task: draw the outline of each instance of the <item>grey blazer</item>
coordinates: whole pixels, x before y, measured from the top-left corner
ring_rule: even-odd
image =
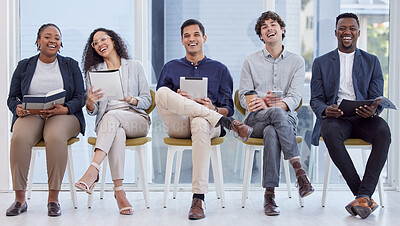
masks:
[[[123,89],[125,94],[132,96],[138,100],[138,106],[130,105],[130,107],[139,113],[147,115],[145,110],[149,108],[151,104],[151,97],[149,88],[147,80],[143,66],[139,61],[135,60],[130,60],[121,58],[121,65],[120,69],[122,76]],[[91,113],[86,107],[88,115],[96,115],[95,132],[99,122],[105,113],[108,101],[106,100],[101,100],[96,103],[93,111]],[[97,71],[108,70],[106,63],[102,62],[92,67],[89,71]],[[87,97],[90,86],[89,76],[86,73],[86,97]],[[149,120],[150,123],[150,117]]]

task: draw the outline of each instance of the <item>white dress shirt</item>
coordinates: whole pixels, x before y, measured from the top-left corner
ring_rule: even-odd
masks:
[[[354,53],[356,52],[349,53],[345,53],[338,51],[339,52],[340,64],[340,83],[338,93],[338,97],[337,106],[338,104],[339,106],[343,99],[352,100],[356,100],[352,76],[352,72],[354,59]]]

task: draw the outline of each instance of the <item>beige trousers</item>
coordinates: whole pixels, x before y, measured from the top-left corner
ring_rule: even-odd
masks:
[[[156,103],[158,112],[166,127],[167,133],[170,137],[177,138],[192,138],[192,159],[193,165],[192,188],[192,192],[198,194],[204,194],[208,192],[209,169],[211,145],[211,138],[219,137],[221,130],[220,126],[215,127],[222,115],[199,104],[180,95],[166,87],[160,87],[156,94]]]
[[[43,138],[45,142],[48,180],[48,185],[50,190],[60,190],[63,177],[65,172],[68,154],[68,150],[67,143],[69,139],[78,135],[80,131],[80,124],[75,115],[59,115],[53,116],[47,119],[42,119],[41,117],[32,115],[18,118],[14,124],[10,147],[10,163],[12,176],[13,188],[14,191],[26,191],[28,173],[30,164],[32,147]]]
[[[112,180],[124,179],[125,148],[126,138],[133,138],[146,136],[149,130],[149,122],[148,118],[132,109],[124,110],[116,109],[118,110],[112,110],[104,114],[97,127],[97,141],[95,147],[105,152],[108,156]]]

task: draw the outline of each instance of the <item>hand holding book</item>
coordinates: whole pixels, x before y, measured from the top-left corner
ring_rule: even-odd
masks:
[[[344,99],[341,103],[338,108],[343,112],[343,116],[348,117],[356,116],[359,115],[363,117],[370,115],[372,107],[376,108],[379,106],[384,107],[382,108],[394,109],[396,110],[397,108],[390,100],[382,96],[369,100],[359,100],[353,101]],[[375,114],[375,109],[374,112]]]
[[[378,100],[369,105],[359,106],[359,107],[355,109],[356,114],[365,118],[368,118],[373,116],[377,113],[376,112],[378,105],[381,101],[382,100]]]
[[[58,89],[49,92],[44,95],[24,95],[21,107],[17,107],[16,112],[18,116],[22,117],[28,114],[35,115],[44,115],[45,117],[49,117],[53,115],[60,114],[65,114],[69,112],[68,108],[64,106],[66,91],[63,89]]]

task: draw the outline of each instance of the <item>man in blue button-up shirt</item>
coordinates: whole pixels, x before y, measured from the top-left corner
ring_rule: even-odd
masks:
[[[203,45],[207,39],[203,25],[197,20],[189,19],[182,24],[181,29],[181,37],[182,43],[186,50],[186,57],[170,61],[164,65],[157,86],[156,100],[157,108],[161,118],[164,122],[169,136],[175,138],[192,138],[192,150],[193,172],[192,185],[193,199],[189,214],[189,219],[200,219],[205,217],[204,208],[204,194],[208,193],[208,188],[211,139],[225,134],[225,131],[221,129],[221,126],[235,131],[243,140],[247,140],[253,129],[230,117],[234,113],[233,106],[232,93],[233,81],[228,69],[224,64],[206,57],[203,51]],[[208,77],[208,93],[205,99],[193,98],[187,93],[180,91],[180,77]]]

